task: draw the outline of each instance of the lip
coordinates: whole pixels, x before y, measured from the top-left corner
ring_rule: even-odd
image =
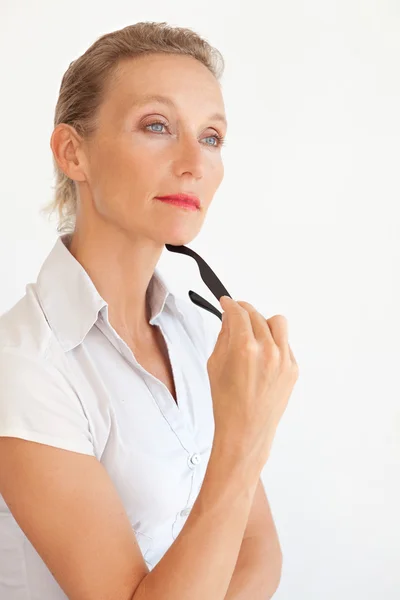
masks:
[[[200,208],[200,199],[196,196],[191,194],[187,194],[179,193],[180,194],[175,194],[163,196],[155,197],[158,199],[166,201],[171,201],[177,204],[196,207],[196,208]]]

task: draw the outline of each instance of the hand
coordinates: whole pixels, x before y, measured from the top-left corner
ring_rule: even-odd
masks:
[[[223,309],[222,326],[213,352],[209,358],[207,364],[213,403],[215,427],[214,441],[229,446],[238,458],[245,456],[259,465],[261,470],[268,457],[277,426],[286,407],[299,373],[298,365],[288,343],[288,327],[286,318],[278,314],[266,320],[249,302],[236,301],[227,296],[221,296],[220,303]]]

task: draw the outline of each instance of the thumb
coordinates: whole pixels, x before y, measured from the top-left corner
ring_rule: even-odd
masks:
[[[219,335],[225,339],[225,337],[227,338],[229,334],[229,319],[227,314],[225,310],[222,314],[222,323],[220,333]]]
[[[228,332],[229,330],[229,320],[226,309],[227,305],[229,302],[230,298],[227,296],[221,296],[220,300],[220,304],[224,312],[222,314],[222,330]]]

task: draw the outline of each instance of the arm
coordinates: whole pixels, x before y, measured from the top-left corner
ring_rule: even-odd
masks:
[[[280,581],[282,565],[282,556],[278,537],[265,491],[260,478],[257,488],[234,572],[226,595],[224,600],[270,600],[277,589]]]
[[[229,449],[225,450],[214,443],[203,484],[188,519],[176,539],[151,572],[143,559],[130,522],[115,488],[104,467],[95,457],[17,438],[0,436],[0,492],[22,530],[35,548],[69,599],[106,600],[224,600],[235,568],[258,482],[259,472],[245,457],[239,460],[233,457]]]
[[[174,542],[153,569],[140,583],[132,600],[224,600],[234,571],[245,532],[259,479],[259,472],[246,457],[239,458],[233,455],[230,448],[220,447],[215,439],[202,486],[187,521]]]

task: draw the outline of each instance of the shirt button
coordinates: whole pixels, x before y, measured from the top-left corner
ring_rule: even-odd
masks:
[[[183,510],[180,513],[181,516],[186,516],[190,514],[191,508],[187,508]]]
[[[190,458],[190,462],[194,465],[196,465],[200,463],[201,462],[201,458],[199,454],[195,453]]]

